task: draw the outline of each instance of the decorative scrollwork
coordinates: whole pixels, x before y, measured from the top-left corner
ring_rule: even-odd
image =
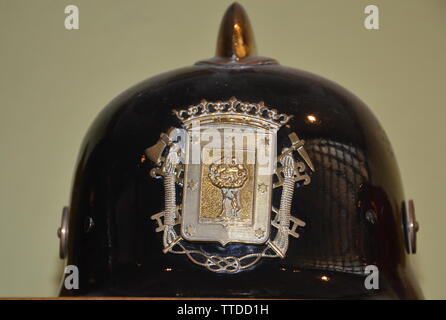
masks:
[[[170,251],[171,253],[180,254],[184,254],[193,262],[198,265],[205,267],[209,270],[215,272],[232,273],[249,268],[256,264],[261,258],[275,258],[279,256],[274,252],[270,254],[266,253],[271,249],[268,247],[263,248],[261,252],[248,254],[240,257],[230,256],[209,255],[202,251],[186,249],[180,242],[177,246],[180,249]]]

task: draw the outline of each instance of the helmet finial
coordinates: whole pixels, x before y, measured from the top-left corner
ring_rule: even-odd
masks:
[[[226,58],[237,60],[256,55],[256,50],[254,36],[249,19],[243,7],[235,1],[227,10],[222,20],[220,27],[217,43],[216,56]]]
[[[241,5],[235,2],[227,9],[221,23],[217,43],[216,56],[209,59],[199,61],[195,64],[202,65],[215,65],[229,67],[237,67],[249,65],[278,64],[276,60],[270,58],[257,56],[254,36],[250,22],[245,10]]]

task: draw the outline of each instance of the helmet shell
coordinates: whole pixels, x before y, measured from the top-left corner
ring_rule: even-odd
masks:
[[[91,126],[83,142],[77,164],[71,200],[68,229],[67,264],[77,266],[80,271],[79,290],[61,290],[61,295],[179,297],[325,298],[394,298],[413,299],[422,297],[408,262],[402,216],[405,201],[397,162],[385,132],[367,106],[352,94],[335,83],[310,73],[282,66],[268,59],[260,63],[226,64],[217,59],[159,75],[144,81],[122,93],[103,109]],[[225,101],[231,98],[254,103],[262,102],[294,117],[277,133],[277,150],[287,146],[289,132],[295,131],[305,142],[305,148],[315,167],[311,184],[298,189],[293,197],[291,214],[306,222],[305,228],[299,228],[300,238],[291,240],[286,257],[282,259],[265,259],[248,270],[232,274],[213,273],[188,261],[185,257],[162,252],[162,234],[155,231],[156,221],[149,218],[164,208],[163,181],[152,178],[149,174],[154,165],[145,156],[145,150],[157,143],[162,132],[181,125],[172,110],[199,104],[202,99],[209,101]],[[367,265],[376,265],[379,271],[379,289],[368,289],[364,286]],[[212,249],[234,254],[240,251],[244,244],[230,244],[224,247],[214,244]],[[203,244],[200,249],[210,249]]]

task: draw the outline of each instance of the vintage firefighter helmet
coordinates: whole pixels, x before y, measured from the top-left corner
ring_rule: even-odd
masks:
[[[62,285],[61,295],[175,297],[320,298],[422,298],[408,261],[408,255],[415,252],[415,235],[417,228],[412,204],[405,200],[396,161],[387,137],[375,117],[359,99],[338,85],[316,75],[282,66],[273,59],[257,56],[251,26],[243,8],[233,3],[222,20],[215,58],[198,62],[192,66],[153,77],[122,93],[102,111],[89,130],[81,148],[69,209],[65,209],[60,233],[60,256],[79,270],[79,290],[69,290]]]

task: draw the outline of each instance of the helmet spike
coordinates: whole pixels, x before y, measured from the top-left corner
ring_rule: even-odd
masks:
[[[221,23],[217,43],[216,56],[226,58],[237,60],[256,55],[256,49],[253,31],[249,19],[245,10],[239,3],[235,2],[227,9]]]
[[[217,41],[216,56],[209,59],[198,61],[196,65],[213,65],[229,67],[237,67],[251,65],[278,64],[276,60],[266,57],[257,56],[255,42],[251,24],[244,8],[236,2],[227,9],[221,22]]]

